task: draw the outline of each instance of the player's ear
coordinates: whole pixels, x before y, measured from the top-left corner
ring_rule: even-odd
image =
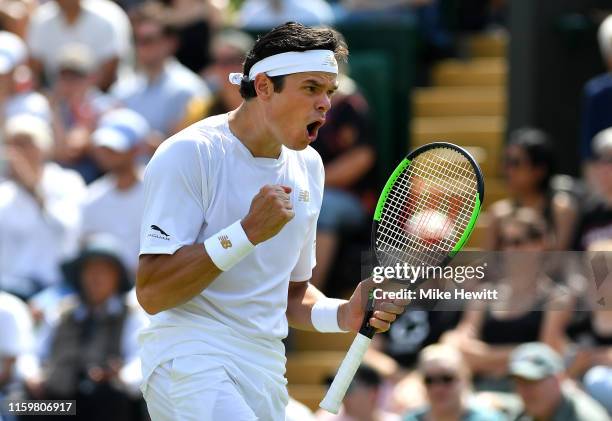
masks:
[[[269,99],[274,91],[274,87],[272,81],[268,76],[263,73],[259,73],[256,77],[254,81],[254,87],[257,94],[257,97],[265,101]]]

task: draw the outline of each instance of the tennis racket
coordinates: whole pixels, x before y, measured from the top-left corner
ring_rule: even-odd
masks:
[[[481,171],[475,160],[467,151],[453,144],[442,142],[435,142],[418,148],[409,154],[397,167],[388,180],[379,198],[373,220],[371,243],[378,266],[393,266],[397,264],[430,267],[445,267],[467,241],[474,228],[484,197],[484,184]],[[329,412],[337,413],[348,388],[375,332],[368,322],[372,316],[374,308],[374,292],[370,291],[364,321],[320,406]]]

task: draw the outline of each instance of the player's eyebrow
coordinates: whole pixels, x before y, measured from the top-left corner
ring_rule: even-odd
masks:
[[[316,80],[314,79],[308,79],[303,82],[303,83],[313,85],[318,88],[324,88],[325,86]],[[331,89],[332,92],[335,92],[338,88],[339,85],[338,82],[335,82],[335,83]]]

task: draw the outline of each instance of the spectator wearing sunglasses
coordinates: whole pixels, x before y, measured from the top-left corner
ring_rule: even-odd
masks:
[[[460,352],[451,346],[439,344],[432,344],[422,350],[418,366],[418,370],[422,379],[426,392],[428,403],[426,407],[410,412],[404,417],[404,421],[436,421],[447,420],[470,421],[493,421],[502,420],[502,416],[494,410],[476,403],[472,396],[469,371]]]
[[[188,103],[185,120],[181,127],[186,127],[206,117],[226,113],[238,107],[243,101],[238,88],[229,81],[228,74],[242,72],[243,63],[254,42],[253,38],[246,33],[233,29],[227,29],[214,36],[212,43],[212,63],[201,73],[212,93],[211,97],[196,96]]]
[[[574,236],[573,249],[578,250],[588,250],[595,243],[603,241],[612,240],[612,128],[608,128],[597,134],[593,141],[593,148],[595,160],[592,166],[592,171],[596,185],[594,195],[587,201],[579,218]]]
[[[490,250],[499,250],[501,246],[501,220],[514,213],[517,208],[526,207],[531,208],[544,217],[553,235],[553,241],[550,245],[552,249],[562,250],[567,249],[571,242],[576,215],[575,206],[570,195],[565,192],[556,192],[551,187],[551,180],[555,174],[554,147],[547,134],[537,128],[521,128],[512,133],[505,151],[503,165],[507,189],[509,197],[493,204],[487,215],[491,226],[486,246]]]

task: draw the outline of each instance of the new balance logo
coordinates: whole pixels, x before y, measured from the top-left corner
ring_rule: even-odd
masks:
[[[151,225],[150,228],[161,233],[163,235],[167,237],[169,237],[169,234],[168,234],[163,230],[156,225]]]
[[[218,238],[222,247],[225,249],[231,248],[232,246],[232,245],[231,241],[227,235],[222,235],[218,237]]]
[[[310,198],[309,195],[309,191],[305,190],[300,190],[298,197],[298,201],[305,202],[309,202]]]

